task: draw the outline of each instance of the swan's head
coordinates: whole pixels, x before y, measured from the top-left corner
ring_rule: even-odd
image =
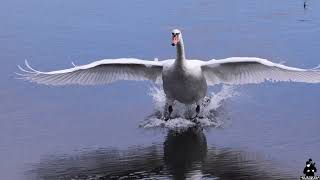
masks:
[[[174,46],[178,44],[181,40],[182,37],[181,32],[181,31],[177,29],[173,29],[175,30],[172,30],[172,46]]]

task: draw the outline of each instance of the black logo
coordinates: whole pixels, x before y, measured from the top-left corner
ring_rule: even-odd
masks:
[[[312,161],[311,157],[307,162],[306,160],[306,165],[303,171],[303,172],[305,176],[301,176],[300,179],[319,179],[319,176],[315,176],[315,172],[317,172],[316,166],[315,165],[316,163]]]

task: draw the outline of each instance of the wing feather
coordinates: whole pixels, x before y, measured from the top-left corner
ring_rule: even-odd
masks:
[[[207,81],[207,85],[213,85],[222,83],[227,84],[242,84],[259,83],[267,81],[275,82],[282,81],[302,82],[309,83],[320,83],[320,72],[318,68],[308,69],[301,69],[271,62],[265,59],[250,57],[233,57],[229,58],[220,60],[213,60],[205,62],[201,66]]]
[[[157,83],[161,83],[162,81],[161,75],[163,66],[161,61],[152,61],[142,60],[130,58],[123,58],[121,59],[107,59],[98,61],[85,65],[81,66],[77,66],[73,65],[75,67],[67,69],[55,71],[45,72],[38,71],[31,67],[27,61],[25,61],[25,65],[27,69],[25,69],[18,65],[18,67],[22,73],[16,73],[23,79],[33,82],[49,85],[55,85],[78,84],[83,85],[106,84],[111,83],[115,81],[122,80],[137,80],[135,81],[149,80],[153,81]]]

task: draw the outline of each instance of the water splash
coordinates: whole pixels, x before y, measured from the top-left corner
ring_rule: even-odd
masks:
[[[197,118],[196,122],[192,122],[191,118],[195,116],[195,105],[185,105],[176,101],[173,105],[173,111],[171,115],[172,119],[165,121],[161,119],[163,112],[165,104],[165,93],[161,87],[154,86],[150,88],[149,95],[153,98],[154,106],[154,112],[150,115],[144,120],[140,123],[140,127],[148,129],[149,128],[166,128],[170,130],[175,130],[182,131],[187,129],[191,127],[198,126],[205,128],[206,127],[221,127],[225,124],[227,119],[224,106],[225,102],[232,97],[237,96],[238,94],[233,86],[222,86],[220,90],[216,93],[212,92],[209,96],[205,98],[201,106],[201,110],[199,116],[202,118]]]

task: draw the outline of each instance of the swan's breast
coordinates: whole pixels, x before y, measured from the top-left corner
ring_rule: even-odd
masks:
[[[182,67],[176,67],[176,65],[172,65],[164,68],[163,71],[163,85],[166,95],[183,103],[192,103],[202,98],[206,95],[207,90],[207,86],[206,81],[202,72],[200,65],[188,64]]]

